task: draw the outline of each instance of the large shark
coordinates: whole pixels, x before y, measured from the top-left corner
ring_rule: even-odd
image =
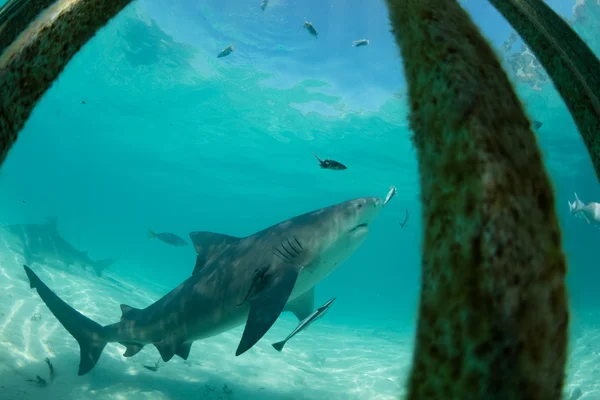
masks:
[[[59,260],[68,266],[91,267],[98,276],[101,276],[102,272],[116,261],[115,259],[107,259],[95,261],[90,258],[87,252],[78,250],[64,239],[57,230],[57,217],[52,217],[47,219],[47,223],[37,224],[17,224],[4,226],[7,230],[21,241],[23,248],[23,253],[26,263],[45,263],[51,260]]]
[[[147,343],[156,346],[163,360],[168,361],[175,355],[187,360],[193,341],[220,334],[247,322],[235,356],[243,354],[261,339],[283,311],[292,311],[300,321],[310,315],[314,307],[313,287],[346,260],[364,241],[369,231],[369,224],[376,218],[383,206],[382,198],[368,197],[345,202],[295,217],[247,237],[240,238],[209,232],[191,232],[190,237],[197,251],[197,260],[192,276],[156,302],[144,309],[137,309],[121,304],[122,316],[119,322],[103,327],[72,308],[51,291],[29,267],[25,266],[31,288],[35,288],[52,313],[78,342],[80,347],[79,376],[89,372],[96,364],[107,342],[117,342],[126,346],[125,357],[136,355]]]

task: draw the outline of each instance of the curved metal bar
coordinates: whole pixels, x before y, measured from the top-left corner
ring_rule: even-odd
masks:
[[[591,50],[566,22],[541,0],[488,0],[503,15],[528,45],[547,71],[574,119],[589,153],[597,175],[600,180],[600,62]]]
[[[40,13],[54,2],[54,0],[9,0],[4,6],[0,8],[0,55],[6,47],[12,43],[15,39]]]
[[[423,210],[424,239],[422,259],[422,282],[415,352],[408,390],[408,399],[521,399],[560,400],[563,385],[569,315],[565,282],[566,262],[561,246],[561,234],[555,210],[555,199],[530,123],[496,56],[458,2],[451,0],[387,0],[394,34],[400,48],[409,91],[410,123],[418,156]]]
[[[2,164],[9,150],[16,140],[18,134],[39,100],[75,54],[95,33],[128,4],[132,0],[56,0],[32,20],[28,18],[6,18],[6,21],[21,24],[11,29],[19,33],[0,55],[0,165]]]

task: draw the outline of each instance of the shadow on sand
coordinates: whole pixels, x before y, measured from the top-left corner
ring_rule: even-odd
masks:
[[[173,371],[169,371],[169,364],[162,364],[158,371],[152,372],[144,369],[141,363],[130,360],[125,363],[106,357],[87,375],[77,376],[76,360],[71,357],[60,357],[52,359],[56,372],[55,379],[43,388],[26,380],[33,379],[38,375],[44,379],[49,377],[48,367],[44,361],[33,362],[17,368],[7,366],[9,360],[0,360],[0,365],[5,364],[0,370],[0,393],[6,394],[8,398],[53,400],[86,399],[126,399],[130,400],[145,399],[177,400],[182,399],[250,399],[273,400],[302,400],[326,398],[337,399],[336,394],[332,392],[316,391],[307,386],[295,387],[288,391],[281,391],[255,385],[252,378],[219,376],[217,372],[193,371],[193,366],[174,365]],[[286,380],[286,376],[278,376],[277,380]],[[190,372],[186,373],[186,368],[190,368]],[[275,375],[280,374],[274,370]]]

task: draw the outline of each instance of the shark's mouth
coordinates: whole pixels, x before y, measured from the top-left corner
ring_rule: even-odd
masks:
[[[360,224],[350,230],[349,233],[353,233],[360,230],[369,228],[367,223],[363,223],[361,224]]]

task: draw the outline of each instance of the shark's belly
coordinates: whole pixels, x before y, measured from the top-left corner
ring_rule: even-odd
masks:
[[[331,248],[325,252],[323,252],[317,260],[311,264],[301,269],[292,293],[290,296],[290,302],[312,288],[322,280],[324,279],[342,264],[354,253],[363,242],[365,235],[346,241],[342,242],[337,246]]]
[[[190,330],[187,340],[191,341],[204,339],[221,334],[237,327],[245,323],[249,313],[249,306],[243,305],[235,309],[230,310],[224,315],[219,316],[213,315],[209,316],[206,318],[199,318],[196,322],[194,328]]]

